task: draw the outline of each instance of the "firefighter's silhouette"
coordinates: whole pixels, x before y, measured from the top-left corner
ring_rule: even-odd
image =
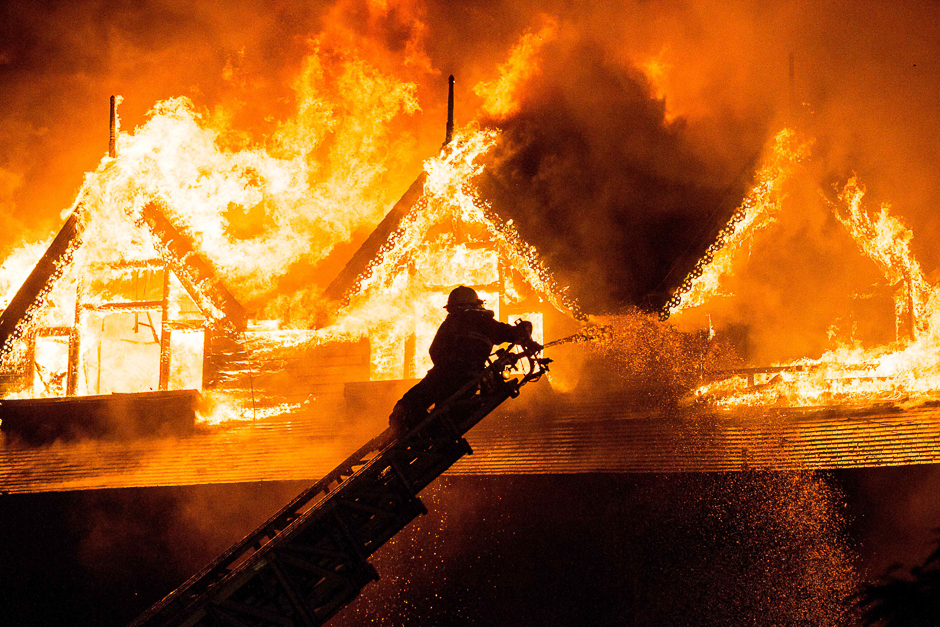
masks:
[[[433,365],[423,380],[408,391],[395,406],[389,418],[390,427],[397,433],[402,433],[421,422],[430,407],[447,399],[484,370],[487,359],[495,344],[531,342],[532,325],[526,320],[514,326],[495,320],[494,312],[483,308],[484,302],[471,287],[459,286],[450,292],[445,309],[449,312],[436,333],[429,350]]]

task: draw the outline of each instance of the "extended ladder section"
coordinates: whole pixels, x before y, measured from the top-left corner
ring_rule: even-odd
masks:
[[[254,627],[272,625],[320,626],[357,596],[364,586],[379,577],[367,558],[417,516],[427,512],[417,494],[464,455],[473,452],[462,435],[508,398],[517,396],[522,385],[539,378],[550,361],[538,357],[541,346],[533,343],[516,351],[499,351],[484,373],[441,404],[422,423],[397,438],[389,430],[369,442],[321,480],[301,494],[251,534],[232,547],[133,622],[131,627],[220,626]],[[521,377],[507,378],[506,372],[519,368]]]

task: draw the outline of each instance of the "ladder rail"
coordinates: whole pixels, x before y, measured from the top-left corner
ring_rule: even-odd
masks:
[[[355,474],[354,467],[368,464],[364,460],[369,454],[380,451],[383,440],[388,439],[385,432],[368,442],[355,452],[335,469],[300,494],[256,529],[232,546],[201,570],[131,623],[131,627],[142,625],[181,596],[192,592],[201,593],[200,588],[207,589],[231,574],[232,569],[237,568],[240,564],[266,546],[302,514],[304,506],[313,506],[331,493],[330,485],[334,483],[341,485],[343,476]]]
[[[367,558],[417,516],[427,512],[417,494],[471,450],[463,435],[505,400],[518,395],[521,386],[540,377],[549,360],[536,358],[541,347],[534,343],[518,352],[500,351],[484,372],[440,405],[409,432],[396,439],[389,430],[369,441],[331,472],[292,500],[289,504],[136,619],[130,627],[158,626],[291,624],[320,626],[355,598],[367,583],[379,577]],[[521,379],[507,379],[503,372],[527,358],[529,369]]]

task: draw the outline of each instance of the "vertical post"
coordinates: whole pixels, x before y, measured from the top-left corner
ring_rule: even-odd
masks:
[[[454,89],[455,79],[452,74],[449,78],[448,112],[445,141],[444,140],[444,145],[449,144],[452,138],[454,123]]]
[[[917,319],[914,304],[914,288],[912,279],[910,273],[905,273],[905,282],[907,289],[907,303],[909,318],[909,335],[912,342],[917,340],[917,334],[916,323]]]
[[[168,327],[169,276],[170,271],[169,266],[164,266],[163,277],[162,309],[161,320],[160,349],[159,380],[159,390],[164,391],[168,390],[170,361],[170,331]]]
[[[29,388],[31,394],[33,393],[35,376],[36,342],[37,335],[35,330],[30,330],[24,339],[26,340],[27,346],[24,379],[24,388]]]
[[[203,357],[202,364],[202,377],[201,388],[204,390],[209,387],[214,377],[213,361],[210,359],[210,355],[212,344],[212,331],[211,327],[207,325],[204,329]]]
[[[76,286],[74,321],[74,325],[69,337],[68,362],[66,381],[66,396],[75,396],[77,392],[77,388],[80,360],[80,337],[82,298],[82,284],[80,279]]]
[[[110,98],[110,127],[109,150],[108,155],[112,158],[116,157],[116,97],[112,95]]]
[[[505,266],[501,258],[497,261],[498,281],[498,310],[501,316],[501,321],[509,322],[505,307],[508,303],[504,297],[505,291],[505,274],[508,270]]]

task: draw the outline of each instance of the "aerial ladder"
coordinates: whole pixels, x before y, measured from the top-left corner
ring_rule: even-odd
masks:
[[[552,361],[541,356],[542,346],[531,341],[499,350],[491,356],[484,371],[449,398],[436,406],[424,420],[400,436],[389,429],[363,446],[340,465],[134,621],[130,627],[255,627],[276,625],[312,627],[322,625],[357,596],[366,584],[379,578],[368,558],[417,516],[428,512],[417,494],[471,449],[463,435],[508,398],[519,396],[521,386],[539,379]]]

